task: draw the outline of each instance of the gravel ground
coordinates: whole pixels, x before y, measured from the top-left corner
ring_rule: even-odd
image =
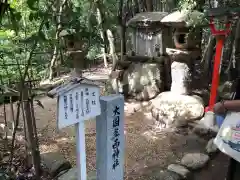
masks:
[[[126,180],[138,180],[151,179],[151,174],[166,168],[171,163],[179,162],[183,155],[188,152],[195,152],[204,151],[204,148],[207,142],[198,138],[197,136],[193,135],[189,129],[183,129],[176,131],[163,131],[156,134],[155,123],[150,117],[149,114],[145,109],[133,103],[125,103],[125,119],[126,145],[125,168]],[[66,158],[74,165],[75,163],[75,148],[74,128],[72,127],[66,128],[60,131],[56,130],[56,100],[45,97],[40,100],[44,106],[44,110],[38,107],[35,108],[40,144],[40,148],[41,152],[59,151],[63,153]],[[96,133],[95,128],[95,119],[86,122],[87,166],[89,171],[95,170],[96,164],[96,160],[95,137]],[[210,180],[214,177],[211,172],[218,172],[225,173],[227,164],[226,158],[222,158],[221,154],[213,164],[213,166],[207,167],[209,168],[201,172],[196,172],[196,180],[201,180],[203,175],[205,180]],[[0,122],[4,121],[0,116]],[[20,137],[21,133],[20,133],[17,139],[21,139]]]
[[[151,117],[146,109],[138,104],[134,103],[125,103],[125,129],[126,135],[125,168],[126,180],[144,180],[153,179],[152,174],[166,168],[168,164],[179,162],[182,157],[185,153],[204,151],[204,148],[207,142],[200,139],[191,133],[191,129],[172,130],[168,130],[160,132],[156,132],[155,121]],[[74,131],[73,127],[66,128],[60,131],[56,129],[57,125],[56,116],[56,99],[52,99],[45,97],[40,99],[44,107],[44,110],[37,105],[35,109],[40,145],[40,149],[42,153],[46,152],[57,151],[62,152],[67,159],[74,165],[75,163],[75,155],[76,149],[75,144]],[[210,180],[214,177],[218,177],[218,180],[223,180],[227,165],[227,157],[221,154],[214,159],[207,168],[200,172],[195,172],[195,180]],[[96,148],[95,139],[96,134],[95,127],[95,119],[86,122],[86,137],[87,159],[87,169],[90,171],[95,170],[96,164]],[[1,105],[0,110],[0,123],[4,123],[3,114],[3,108]],[[8,121],[10,121],[10,107],[7,105],[7,113]],[[21,132],[17,134],[20,141],[23,137]],[[109,72],[106,69],[103,73]],[[103,79],[106,77],[103,74]]]

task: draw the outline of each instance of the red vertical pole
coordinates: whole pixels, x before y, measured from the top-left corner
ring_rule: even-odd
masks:
[[[219,71],[220,67],[221,61],[222,52],[224,43],[225,36],[219,36],[221,37],[217,37],[217,40],[216,53],[214,61],[213,74],[211,90],[209,104],[209,111],[213,111],[214,104],[216,103],[217,91],[219,83],[219,79],[220,75]]]

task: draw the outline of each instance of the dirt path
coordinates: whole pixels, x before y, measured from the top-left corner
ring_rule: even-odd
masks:
[[[203,152],[207,142],[203,139],[199,139],[196,135],[192,134],[190,129],[173,130],[163,131],[159,133],[156,133],[155,122],[151,117],[149,111],[142,105],[134,103],[125,103],[125,129],[126,135],[125,168],[126,180],[145,180],[152,179],[153,174],[164,169],[171,163],[175,163],[179,161],[185,153],[192,152]],[[75,131],[73,127],[66,128],[60,131],[56,129],[57,125],[56,114],[56,99],[51,99],[47,97],[40,98],[40,100],[44,106],[44,110],[38,106],[35,106],[35,109],[40,146],[41,153],[57,151],[63,153],[66,158],[74,165],[75,163],[75,154],[76,150],[74,137]],[[220,180],[224,180],[224,174],[226,173],[227,157],[221,154],[214,159],[207,168],[200,172],[195,172],[195,180],[210,180],[217,177]],[[86,122],[86,137],[87,159],[87,167],[89,171],[95,170],[96,164],[96,143],[95,145],[96,138],[95,119]],[[105,80],[107,70],[97,73],[89,72],[85,72],[85,76],[92,79],[96,79]],[[3,107],[0,105],[0,123],[4,123],[3,114]],[[10,115],[9,106],[7,106],[7,117],[11,117]],[[19,141],[23,137],[22,133],[18,133],[18,137]],[[87,75],[91,73],[91,77]]]
[[[199,172],[195,172],[194,176],[194,180],[225,180],[225,179],[227,172],[229,160],[229,157],[223,154],[224,153],[219,153],[208,165],[208,166],[203,169]]]
[[[185,153],[192,152],[203,152],[207,142],[190,133],[192,132],[188,129],[183,129],[176,131],[169,131],[156,133],[155,128],[155,122],[150,118],[149,114],[144,107],[141,109],[139,104],[135,104],[125,103],[125,120],[126,142],[126,151],[125,162],[126,180],[145,180],[151,177],[151,174],[166,168],[170,163],[174,163],[179,161]],[[67,159],[73,164],[75,164],[75,149],[74,128],[72,127],[66,128],[60,131],[56,129],[57,122],[56,121],[56,99],[51,99],[47,97],[44,97],[40,99],[44,106],[44,110],[36,106],[35,110],[36,112],[37,126],[39,134],[40,146],[41,153],[57,151],[62,152]],[[95,128],[95,120],[89,120],[86,124],[87,167],[89,171],[95,170],[96,164],[96,160],[95,137],[96,133]],[[210,180],[214,178],[216,173],[221,172],[223,175],[226,170],[226,157],[225,159],[220,156],[216,159],[221,161],[214,160],[208,169],[196,174],[196,180],[204,180],[202,179]],[[0,122],[4,120],[0,116]]]

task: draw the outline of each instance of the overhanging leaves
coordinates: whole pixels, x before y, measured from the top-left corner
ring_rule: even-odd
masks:
[[[37,3],[38,5],[38,0],[27,0],[28,7],[32,10],[38,10]]]

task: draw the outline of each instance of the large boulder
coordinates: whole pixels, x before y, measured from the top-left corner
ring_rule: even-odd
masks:
[[[146,101],[152,99],[158,95],[163,89],[164,85],[163,84],[163,76],[162,78],[163,69],[162,65],[155,63],[149,64],[151,63],[131,63],[127,69],[123,71],[119,80],[118,79],[117,81],[115,77],[111,79],[111,83],[114,90],[124,94],[125,96],[129,96],[137,100],[144,101]]]
[[[51,152],[47,153],[41,154],[41,158],[42,162],[44,165],[48,170],[51,176],[54,177],[60,173],[62,171],[67,170],[71,168],[71,166],[70,162],[65,159],[63,155],[58,152]]]
[[[185,125],[190,121],[200,119],[204,114],[204,107],[203,102],[199,96],[198,98],[186,95],[181,95],[171,92],[163,92],[155,98],[156,99],[151,100],[152,106],[151,108],[152,116],[158,121],[165,124],[167,126],[175,125],[177,126],[181,126]]]

